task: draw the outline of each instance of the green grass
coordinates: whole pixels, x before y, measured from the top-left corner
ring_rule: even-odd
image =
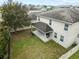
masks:
[[[79,59],[79,52],[78,50],[75,54],[70,57],[70,59]]]
[[[12,51],[11,49],[11,59],[57,59],[63,54],[68,51],[67,50],[67,49],[64,48],[53,41],[50,41],[46,43],[42,42],[40,39],[35,36],[30,34],[29,31],[24,31],[17,34],[15,34],[14,33],[12,42],[11,45],[12,43],[11,47]]]

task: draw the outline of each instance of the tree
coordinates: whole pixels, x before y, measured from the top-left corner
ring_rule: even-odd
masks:
[[[30,18],[29,18],[27,13],[28,11],[27,7],[26,6],[21,4],[22,3],[18,4],[20,3],[10,3],[12,4],[6,3],[8,4],[4,4],[2,7],[3,11],[2,12],[2,17],[4,21],[4,25],[8,26],[10,28],[15,30],[16,33],[16,29],[21,27],[21,28],[25,26],[29,26],[30,24]]]
[[[3,36],[2,35],[3,29],[0,28],[0,59],[3,59],[6,51],[5,48],[5,40]]]
[[[11,39],[10,33],[7,27],[3,26],[0,24],[1,25],[0,28],[0,59],[4,59],[5,55],[8,54],[8,59],[10,59],[10,37]],[[7,50],[7,48],[8,48],[8,49]]]

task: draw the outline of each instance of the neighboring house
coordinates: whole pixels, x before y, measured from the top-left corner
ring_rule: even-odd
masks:
[[[53,40],[62,46],[66,48],[70,47],[72,44],[77,43],[78,45],[79,41],[79,10],[72,8],[59,8],[58,10],[58,8],[51,11],[45,12],[44,12],[37,16],[37,20],[36,23],[31,24],[36,28],[35,32],[34,30],[33,33],[45,42],[48,42],[49,40]]]
[[[72,6],[74,5],[60,5],[58,6],[53,6],[56,8],[69,8],[74,7],[75,8],[79,8],[79,6],[77,5]]]
[[[42,12],[44,11],[38,10],[30,10],[28,13],[28,14],[32,21],[31,20],[32,23],[36,21],[37,19],[37,15]]]

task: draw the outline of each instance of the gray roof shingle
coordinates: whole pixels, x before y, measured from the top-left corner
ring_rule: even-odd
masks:
[[[32,25],[44,32],[46,33],[54,30],[46,24],[42,22],[36,22],[38,23],[33,23]]]
[[[61,9],[56,9],[49,12],[41,13],[40,16],[42,16],[52,18],[59,20],[68,22],[72,23],[79,22],[79,10],[74,8],[59,8]]]

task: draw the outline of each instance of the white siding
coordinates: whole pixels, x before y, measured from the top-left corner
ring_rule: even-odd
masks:
[[[74,23],[76,24],[69,25],[68,30],[69,31],[65,31],[64,28],[65,23],[63,23],[55,21],[52,20],[52,25],[49,25],[49,20],[44,18],[40,17],[40,21],[48,24],[54,31],[55,32],[57,33],[57,38],[56,40],[53,36],[55,35],[53,34],[51,35],[51,39],[52,39],[61,45],[66,48],[70,47],[72,44],[73,43],[76,41],[76,37],[79,32],[79,26],[78,28],[79,24],[79,23]],[[63,35],[64,37],[64,41],[62,43],[60,40],[60,36]]]
[[[79,33],[79,22],[73,24],[72,25],[69,32],[68,36],[70,37],[68,39],[69,43],[67,43],[71,45],[72,43],[77,41],[76,38],[77,40],[77,36]],[[79,40],[78,39],[78,41],[79,41]]]
[[[42,18],[40,16],[40,21],[45,23],[48,24],[49,24],[49,20],[48,19]]]

